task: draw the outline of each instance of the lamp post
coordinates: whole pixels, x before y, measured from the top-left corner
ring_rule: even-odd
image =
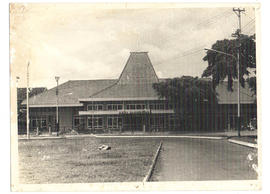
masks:
[[[57,101],[56,99],[57,103],[56,101],[56,129],[57,135],[58,137],[59,129],[59,119],[58,104],[58,84],[60,77],[59,76],[55,76],[55,79],[57,83],[56,92]]]
[[[240,110],[241,103],[240,105],[240,72],[239,74],[240,68],[239,56],[239,52],[237,53],[237,57],[231,54],[220,51],[214,49],[210,49],[206,48],[204,49],[206,50],[222,54],[233,57],[236,60],[237,64],[238,79],[237,80],[238,84],[238,88],[237,105],[238,105],[237,108],[237,114],[238,120],[237,118],[238,127],[237,125],[238,130],[238,134],[239,138],[241,136],[240,131],[241,127],[240,118],[241,115]]]
[[[18,103],[18,89],[20,77],[18,76],[16,76],[16,95],[17,109],[17,131],[18,129],[17,133],[19,130],[19,122],[20,124],[19,119],[20,106],[21,102]]]
[[[27,117],[26,121],[27,125],[27,139],[30,139],[29,124],[30,123],[29,120],[29,68],[30,62],[28,62],[27,67],[27,87],[26,91],[27,103]]]

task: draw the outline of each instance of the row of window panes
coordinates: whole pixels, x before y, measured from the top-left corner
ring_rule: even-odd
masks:
[[[162,110],[166,110],[171,109],[174,107],[170,104],[150,104],[149,107],[149,109]]]
[[[160,110],[166,110],[171,109],[173,108],[171,104],[150,104],[149,107],[149,109]],[[126,107],[127,110],[142,110],[146,108],[146,105],[144,104],[127,104]],[[123,105],[121,104],[108,104],[107,106],[107,110],[121,110],[123,109]],[[95,105],[88,105],[88,110],[103,110],[103,105],[99,104]]]
[[[108,117],[107,123],[108,121],[107,125],[108,123],[108,128],[118,128],[122,127],[122,118],[118,117]]]
[[[143,109],[145,109],[146,105],[145,107],[145,104],[127,104],[126,107],[127,110]]]
[[[102,117],[88,117],[88,121],[87,122],[88,128],[102,128],[103,124],[103,120]]]
[[[123,105],[121,104],[108,104],[107,106],[107,110],[122,110],[123,109]]]
[[[47,122],[46,118],[36,117],[32,118],[30,118],[30,126],[34,127],[32,128],[41,127],[42,128],[47,126]]]
[[[149,109],[162,110],[166,109],[165,110],[171,109],[173,108],[171,104],[150,104],[149,107]],[[144,104],[127,104],[126,107],[127,110],[143,109],[147,108],[146,107],[146,105]]]
[[[98,104],[96,105],[89,105],[87,106],[87,110],[103,110],[103,105],[102,104]]]

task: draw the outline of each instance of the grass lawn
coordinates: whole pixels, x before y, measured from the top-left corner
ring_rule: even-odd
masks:
[[[30,183],[38,184],[39,183],[78,183],[101,182],[111,182],[142,181],[150,166],[155,152],[159,144],[159,139],[148,139],[142,138],[138,139],[126,138],[104,138],[82,137],[84,138],[64,139],[30,140],[19,140],[19,170],[20,182],[25,184]],[[106,151],[98,150],[98,147],[103,144],[109,145],[113,149]]]

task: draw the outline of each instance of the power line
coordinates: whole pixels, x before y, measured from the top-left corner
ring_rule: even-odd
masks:
[[[191,31],[198,30],[195,28],[197,28],[205,24],[205,25],[208,24],[213,24],[221,20],[217,20],[223,17],[227,16],[231,14],[231,9],[228,10],[224,11],[223,13],[219,14],[207,19],[206,20],[194,25],[193,26],[190,30]],[[183,31],[178,32],[175,34],[169,37],[168,41],[172,40],[177,36],[182,33],[186,31],[186,29],[181,30]],[[173,45],[177,44],[176,40]],[[213,21],[214,20],[216,21]]]
[[[196,25],[198,26],[196,27],[200,26],[212,23],[214,22],[213,19],[217,21],[215,22],[219,21],[216,19],[219,19],[225,16],[231,15],[231,10],[228,10],[226,11],[221,14],[214,16],[213,17],[206,20]]]
[[[243,13],[243,14],[251,19],[253,19],[251,17],[244,12]]]
[[[255,23],[255,18],[253,19],[247,23],[241,28],[244,29],[250,25],[255,24],[254,21]]]
[[[184,54],[181,56],[179,57],[184,57],[196,54],[204,50],[203,49],[202,47],[201,49],[199,49],[190,53]]]
[[[206,44],[204,44],[204,45],[187,50],[181,53],[184,53],[180,56],[174,56],[169,59],[166,60],[166,61],[170,60],[169,61],[177,57],[181,58],[184,57],[190,56],[198,54],[202,51],[203,51]],[[214,23],[218,21],[217,18],[218,19],[219,19],[223,17],[227,16],[231,14],[231,9],[212,17],[196,25],[196,27],[203,25],[203,24],[207,25],[206,24]],[[243,29],[248,27],[251,23],[255,22],[255,18],[251,18],[251,21],[250,21],[246,24],[243,26]],[[227,35],[223,38],[231,38],[231,33]],[[159,64],[164,62],[165,60],[160,62],[159,63]],[[217,21],[210,21],[212,20],[217,20]],[[193,28],[194,30],[195,28],[195,27]]]
[[[207,45],[203,44],[205,45],[201,45],[197,47],[195,47],[191,49],[184,51],[183,54],[184,55],[191,53],[198,50],[199,49],[201,49],[205,47]]]
[[[250,27],[250,30],[246,31],[247,34],[251,33],[253,31],[255,34],[255,29],[256,29],[254,25],[251,29]]]

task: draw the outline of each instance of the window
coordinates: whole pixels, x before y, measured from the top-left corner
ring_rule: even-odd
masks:
[[[137,104],[136,107],[136,109],[141,109],[142,108],[140,104]]]
[[[32,127],[36,128],[37,127],[37,123],[35,118],[33,121],[32,119]]]
[[[74,118],[74,126],[78,126],[80,123],[80,122],[79,118]]]
[[[93,127],[96,128],[97,128],[98,124],[98,119],[97,118],[93,118]]]
[[[42,119],[41,122],[41,126],[42,128],[47,126],[47,124],[45,123],[47,123],[46,120],[47,119]]]
[[[117,119],[119,118],[116,117],[114,118],[113,119],[113,126],[117,127]]]
[[[112,118],[108,118],[108,127],[111,127],[112,125]]]
[[[116,117],[108,117],[108,121],[107,119],[108,123],[108,128],[120,128],[122,125],[122,118]]]
[[[121,110],[122,109],[122,105],[120,104],[108,104],[107,107],[108,110]]]
[[[118,118],[118,127],[121,127],[122,125],[122,118]]]
[[[103,105],[98,105],[98,110],[103,110]]]
[[[135,105],[133,103],[131,106],[130,104],[130,109],[134,110],[135,109]]]
[[[92,118],[90,117],[88,117],[88,128],[92,128]]]
[[[88,117],[88,128],[102,128],[103,126],[103,121],[102,117]]]
[[[38,128],[36,127],[42,128],[46,128],[47,126],[47,119],[44,117],[31,117],[30,120],[30,126],[33,128]]]
[[[93,110],[92,105],[88,105],[87,108],[87,110]]]
[[[102,118],[98,118],[98,126],[96,127],[102,127],[103,125],[103,119]]]
[[[74,127],[77,127],[84,124],[84,118],[79,116],[74,116]]]
[[[164,110],[164,104],[160,104],[159,108],[162,110]]]
[[[165,104],[165,109],[168,110],[168,104]]]

